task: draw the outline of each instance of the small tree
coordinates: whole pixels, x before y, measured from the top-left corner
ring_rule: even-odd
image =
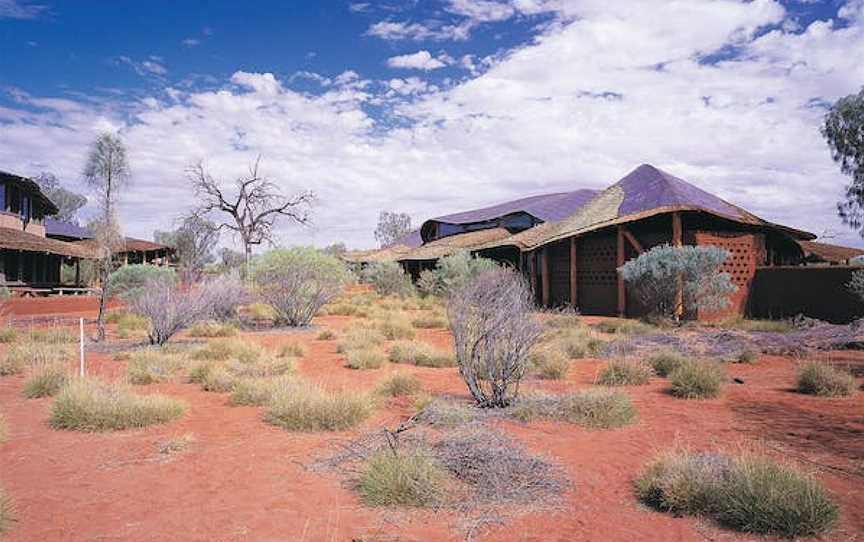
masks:
[[[309,223],[309,207],[316,197],[309,191],[300,192],[289,198],[282,196],[277,185],[259,174],[260,156],[250,168],[249,174],[235,180],[233,193],[225,192],[220,183],[209,174],[201,162],[189,168],[186,175],[201,202],[192,214],[204,218],[214,213],[227,214],[231,219],[217,223],[217,230],[227,229],[235,233],[243,243],[246,272],[249,277],[252,247],[267,242],[272,244],[274,227],[278,218],[286,218],[296,223],[305,224]]]
[[[361,271],[361,278],[362,282],[372,285],[377,293],[384,296],[388,295],[409,296],[414,293],[414,288],[409,277],[397,262],[377,262],[371,264]]]
[[[234,272],[224,273],[208,280],[207,282],[211,307],[211,317],[217,320],[224,321],[233,320],[237,315],[237,308],[250,301],[250,297],[249,293],[238,273]]]
[[[399,213],[387,211],[381,211],[379,215],[378,223],[374,233],[375,238],[381,247],[390,245],[400,238],[410,233],[412,226],[412,222],[410,216],[405,213]]]
[[[84,168],[83,175],[87,183],[95,192],[99,210],[98,216],[91,224],[91,229],[94,233],[99,261],[99,277],[101,289],[97,322],[96,341],[103,340],[105,336],[105,327],[104,318],[114,251],[121,246],[123,241],[116,212],[116,208],[120,193],[130,179],[130,169],[125,146],[119,137],[105,132],[97,138],[92,145]]]
[[[864,236],[864,175],[864,88],[859,93],[841,98],[831,108],[826,115],[821,130],[822,134],[829,146],[832,158],[840,167],[841,173],[851,176],[851,182],[846,189],[845,200],[838,203],[838,213],[844,222]]]
[[[48,172],[42,172],[34,179],[42,191],[58,208],[58,213],[53,217],[58,220],[75,223],[79,222],[78,221],[77,211],[87,203],[87,197],[62,187],[55,174]]]
[[[540,337],[541,328],[532,315],[533,303],[530,287],[521,276],[510,270],[497,269],[484,272],[461,287],[450,296],[447,309],[450,327],[454,337],[456,357],[460,373],[473,397],[481,407],[505,407],[512,403],[519,393],[519,386],[528,365],[528,354]]]
[[[275,311],[277,315],[274,323],[278,325],[303,326],[309,323],[321,307],[340,293],[343,286],[351,280],[351,275],[337,258],[325,254],[311,247],[299,247],[290,249],[273,250],[258,258],[254,267],[254,278],[257,292]]]
[[[219,232],[216,224],[197,215],[191,215],[184,218],[179,228],[172,232],[154,232],[154,241],[174,247],[182,279],[185,283],[190,284],[200,279],[205,266],[215,260],[213,252],[219,240]]]
[[[110,274],[109,279],[110,287],[108,293],[110,297],[119,297],[125,299],[131,299],[146,293],[149,286],[155,282],[161,282],[172,284],[176,281],[176,274],[172,268],[145,264],[133,264],[123,266]]]
[[[667,244],[652,248],[619,268],[619,272],[641,301],[656,316],[671,318],[681,311],[716,310],[729,306],[729,296],[736,291],[729,274],[720,270],[728,255],[725,250],[712,246],[688,246],[674,247]],[[679,287],[682,295],[678,295]]]

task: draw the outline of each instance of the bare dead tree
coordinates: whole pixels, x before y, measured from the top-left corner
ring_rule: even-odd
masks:
[[[120,193],[130,180],[130,169],[125,146],[119,136],[109,133],[100,134],[92,145],[83,172],[83,176],[87,184],[94,190],[100,213],[91,224],[97,247],[99,264],[98,269],[101,289],[97,322],[96,340],[101,341],[105,336],[105,326],[104,317],[109,286],[109,279],[112,269],[114,252],[123,242],[116,208]]]
[[[273,229],[278,219],[285,218],[299,224],[308,224],[310,220],[310,207],[316,196],[310,191],[302,191],[288,198],[281,194],[277,185],[259,174],[260,155],[250,167],[248,175],[237,178],[234,183],[233,191],[229,193],[224,190],[219,182],[210,175],[201,161],[187,169],[187,177],[201,203],[191,214],[203,218],[219,213],[226,214],[231,218],[217,223],[217,230],[227,229],[239,237],[244,247],[246,273],[248,277],[252,246],[273,242]]]

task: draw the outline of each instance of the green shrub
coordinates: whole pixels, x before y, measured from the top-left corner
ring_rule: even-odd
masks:
[[[720,364],[709,361],[700,361],[696,360],[685,363],[670,373],[671,392],[674,396],[687,399],[702,399],[715,398],[720,394],[723,383],[728,379]]]
[[[275,394],[270,401],[270,406],[263,418],[265,422],[292,431],[336,431],[349,429],[364,421],[371,414],[374,407],[374,401],[369,395],[354,393],[329,393],[309,384],[305,384],[289,391]]]
[[[552,348],[544,348],[533,351],[529,357],[532,369],[537,378],[553,380],[561,380],[567,377],[570,366],[570,360],[560,350]]]
[[[441,499],[445,493],[448,477],[447,472],[428,456],[414,450],[395,453],[385,450],[375,454],[364,465],[357,484],[361,497],[365,504],[372,506],[399,506],[420,507],[433,505]]]
[[[308,325],[321,308],[340,293],[344,285],[351,281],[351,275],[341,260],[310,247],[297,247],[289,249],[279,249],[270,251],[256,259],[254,270],[254,280],[259,294],[274,310],[276,314],[274,321],[277,325],[302,326]]]
[[[656,354],[648,358],[646,361],[653,369],[656,374],[661,377],[667,377],[676,369],[688,362],[688,358],[679,353],[672,351],[667,351]]]
[[[587,389],[565,396],[562,402],[562,419],[590,429],[608,429],[620,427],[632,423],[636,416],[636,412],[628,395],[615,391],[600,389]]]
[[[639,361],[635,361],[620,359],[609,361],[606,365],[600,372],[597,380],[599,384],[610,386],[633,385],[642,385],[647,384],[654,373],[650,365]]]
[[[361,281],[371,285],[378,294],[383,296],[396,295],[401,297],[405,297],[414,295],[414,288],[409,275],[407,275],[400,264],[396,262],[375,262],[363,269],[361,273]]]
[[[801,393],[827,397],[848,396],[855,392],[856,385],[855,379],[851,374],[833,367],[824,362],[810,361],[800,367],[797,377],[797,390]]]
[[[178,369],[183,365],[183,361],[178,355],[164,352],[149,350],[145,350],[133,353],[127,363],[127,378],[131,384],[146,385],[171,379]]]
[[[213,321],[203,321],[195,324],[189,328],[188,332],[189,336],[199,338],[208,338],[231,337],[236,336],[239,332],[238,328],[234,324],[228,323],[224,323]]]
[[[60,390],[51,407],[50,423],[53,428],[81,431],[107,431],[143,427],[151,425],[165,423],[181,416],[186,411],[186,405],[181,401],[161,395],[150,395],[142,396],[131,393],[127,387],[115,383],[111,384],[90,379],[78,378],[70,381]]]
[[[146,292],[148,284],[155,282],[175,283],[176,273],[172,268],[145,264],[123,265],[109,275],[108,296],[115,297],[132,298]]]
[[[16,520],[16,511],[14,502],[10,496],[0,487],[0,534],[8,531]]]
[[[9,327],[2,327],[0,330],[0,343],[5,344],[14,342],[16,339],[18,334],[15,330]]]
[[[22,391],[24,397],[32,399],[53,396],[57,394],[67,381],[69,377],[68,373],[62,365],[58,364],[47,365],[36,368],[24,384]]]
[[[411,374],[401,372],[397,372],[390,375],[379,384],[377,388],[378,393],[382,395],[394,397],[411,395],[419,391],[421,387],[420,382],[417,377]]]
[[[455,366],[455,357],[451,354],[437,350],[428,344],[411,341],[400,341],[393,344],[389,352],[389,361],[396,363],[406,363],[424,367],[432,367],[436,368],[451,367]]]
[[[372,349],[368,350],[351,350],[347,352],[345,366],[352,369],[376,369],[382,367],[387,361],[385,354],[377,350]]]
[[[453,292],[462,287],[483,273],[498,268],[498,264],[492,260],[474,256],[466,251],[460,251],[456,253],[439,259],[434,270],[426,270],[422,273],[418,282],[418,288],[423,296],[440,296],[447,297]]]
[[[423,329],[443,329],[448,327],[448,321],[444,315],[436,314],[428,314],[424,315],[418,316],[411,321],[412,327]]]
[[[410,319],[407,316],[400,314],[390,316],[378,324],[378,328],[387,340],[392,340],[413,339],[416,333]]]
[[[791,538],[819,535],[829,530],[837,518],[837,507],[815,480],[792,469],[762,458],[747,456],[731,457],[716,453],[689,453],[685,451],[665,454],[651,463],[635,483],[636,495],[642,502],[659,510],[677,514],[711,516],[722,525],[741,531],[759,534],[771,534]]]

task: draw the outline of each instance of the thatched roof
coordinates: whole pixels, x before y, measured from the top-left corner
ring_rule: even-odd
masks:
[[[414,247],[403,245],[394,245],[392,246],[380,249],[350,251],[341,255],[341,259],[350,263],[370,263],[393,262],[397,261],[403,256],[412,250]]]
[[[88,248],[77,243],[69,243],[44,237],[20,230],[0,227],[0,248],[42,253],[49,253],[64,256],[84,258],[95,258],[94,252]]]
[[[781,230],[797,239],[814,239],[813,234],[767,222],[743,209],[650,165],[641,165],[619,181],[596,195],[573,214],[553,224],[545,224],[543,229],[533,228],[482,248],[491,248],[495,246],[516,246],[524,250],[530,250],[555,241],[607,227],[675,211],[699,211],[744,224]]]
[[[510,237],[510,233],[506,229],[500,228],[493,228],[445,237],[425,244],[413,250],[398,258],[398,261],[411,261],[434,260],[462,251],[473,251],[488,244]]]
[[[18,185],[34,199],[40,203],[46,215],[53,215],[59,212],[58,208],[41,190],[40,186],[34,181],[28,178],[23,177],[11,173],[0,171],[0,182],[10,183],[14,183]]]
[[[801,247],[805,258],[810,261],[816,261],[832,263],[844,263],[858,256],[864,255],[864,250],[856,248],[846,247],[811,241],[800,240],[798,243]]]

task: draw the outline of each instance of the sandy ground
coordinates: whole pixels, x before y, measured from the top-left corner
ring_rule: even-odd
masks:
[[[339,434],[293,434],[262,423],[260,408],[231,406],[226,394],[202,392],[198,386],[178,382],[137,388],[143,393],[160,392],[184,399],[190,406],[187,415],[172,423],[147,429],[103,434],[85,434],[51,430],[47,424],[50,399],[26,400],[19,396],[24,377],[0,377],[0,409],[9,423],[9,440],[0,446],[0,484],[16,499],[19,519],[4,541],[142,541],[165,540],[204,541],[417,541],[465,539],[451,513],[423,511],[395,512],[363,507],[344,478],[308,469],[310,457],[327,451],[338,439],[395,424],[413,414],[405,401],[393,400],[358,430]],[[667,541],[744,540],[751,539],[694,518],[677,518],[645,509],[633,498],[632,481],[651,457],[678,441],[699,449],[756,445],[766,453],[815,473],[841,506],[840,523],[825,539],[843,541],[864,539],[864,391],[849,399],[827,399],[803,396],[792,391],[795,359],[763,355],[755,365],[728,365],[729,373],[746,381],[743,385],[728,384],[720,399],[688,402],[668,395],[664,379],[653,379],[650,385],[624,388],[640,411],[636,424],[614,431],[587,431],[574,425],[553,422],[501,423],[506,432],[562,467],[573,484],[560,511],[524,515],[477,535],[482,541]],[[300,374],[329,388],[360,391],[372,387],[395,367],[360,372],[344,368],[334,341],[316,341],[317,329],[294,333],[250,333],[247,338],[273,348],[290,341],[302,341],[308,352],[298,365]],[[575,361],[567,380],[554,382],[529,381],[527,386],[563,392],[591,386],[601,362],[597,360]],[[466,396],[456,370],[398,366],[417,374],[429,392]],[[89,372],[109,377],[121,375],[125,365],[106,354],[88,354]],[[167,456],[157,450],[165,440],[185,435],[195,439],[185,452]],[[853,366],[860,376],[864,370],[864,355],[855,351],[831,354]],[[443,346],[450,341],[447,331],[422,330],[417,339]],[[351,320],[346,317],[318,317],[315,326],[339,329]],[[71,305],[76,313],[88,313],[79,297]]]

